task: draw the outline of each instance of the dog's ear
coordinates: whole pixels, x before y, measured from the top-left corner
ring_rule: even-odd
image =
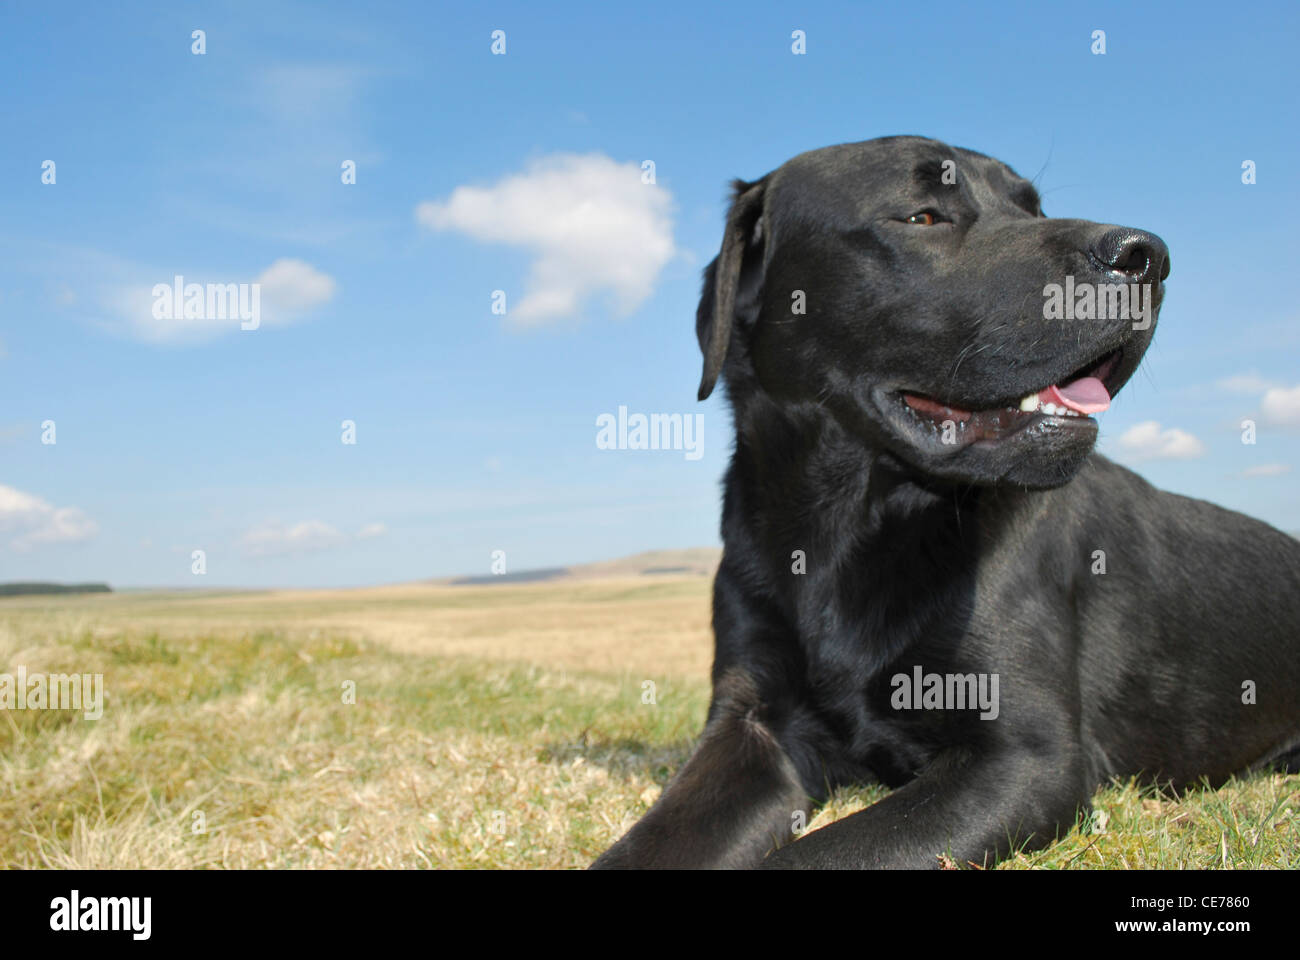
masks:
[[[761,290],[763,242],[761,216],[766,178],[757,182],[733,181],[733,198],[719,255],[705,270],[703,291],[697,311],[696,332],[704,358],[703,374],[697,397],[702,401],[710,395],[720,374],[726,357],[734,323],[739,319],[744,324],[752,324],[757,318]]]

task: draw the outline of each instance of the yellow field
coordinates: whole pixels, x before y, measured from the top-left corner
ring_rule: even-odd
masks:
[[[0,672],[103,673],[106,692],[102,719],[90,720],[73,711],[0,710],[0,867],[584,867],[646,809],[687,754],[706,713],[711,652],[708,578],[699,576],[639,576],[491,586],[408,585],[364,590],[124,594],[0,599]],[[1100,820],[1046,850],[1010,861],[1007,867],[1295,866],[1300,777],[1267,776],[1173,800],[1120,784],[1097,794]],[[868,804],[881,790],[841,791],[810,826],[814,828]],[[648,681],[654,683],[654,703],[643,702]]]

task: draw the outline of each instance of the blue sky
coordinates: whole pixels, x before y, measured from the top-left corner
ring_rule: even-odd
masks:
[[[807,148],[897,133],[921,133],[994,155],[1040,183],[1047,213],[1145,227],[1167,240],[1174,267],[1157,337],[1143,369],[1102,417],[1103,449],[1160,485],[1300,530],[1300,308],[1292,294],[1297,260],[1296,4],[1254,4],[1230,14],[1210,4],[884,4],[590,5],[4,3],[0,21],[0,579],[107,580],[116,586],[357,585],[488,571],[492,551],[503,550],[510,570],[602,559],[645,549],[716,544],[720,478],[729,452],[729,420],[721,396],[694,403],[700,361],[692,332],[700,270],[718,249],[728,178],[759,176]],[[149,315],[151,288],[178,275],[197,283],[260,282],[267,299],[260,328],[159,322]],[[597,449],[596,417],[628,410],[703,415],[703,454]],[[656,183],[628,193],[618,182],[651,159]],[[1257,420],[1257,444],[1243,445],[1239,423]],[[791,54],[792,30],[807,32],[807,54]],[[1106,30],[1106,55],[1089,52],[1094,29]],[[206,576],[191,574],[194,549],[206,551]],[[507,315],[492,313],[492,290],[506,291]],[[1241,183],[1242,161],[1255,161],[1257,183]],[[341,443],[343,420],[356,423],[356,444]],[[595,213],[582,204],[586,190],[608,202]],[[505,31],[506,55],[491,54],[496,29]],[[193,54],[193,30],[205,31],[206,53]],[[356,163],[356,184],[340,182],[346,160]],[[55,183],[42,183],[44,161],[55,161]]]

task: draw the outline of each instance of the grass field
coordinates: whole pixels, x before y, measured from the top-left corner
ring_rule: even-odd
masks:
[[[0,599],[0,672],[103,673],[106,690],[103,717],[93,721],[71,711],[0,710],[0,867],[314,867],[561,868],[585,866],[648,808],[689,751],[708,704],[708,580],[701,577],[642,577],[487,587],[416,585],[349,591],[124,594]],[[1300,864],[1300,777],[1261,776],[1173,799],[1121,783],[1097,793],[1095,821],[1044,851],[1011,859],[1003,868],[1294,867]],[[840,791],[809,826],[815,828],[870,803],[882,790]],[[642,702],[646,681],[654,682],[655,704]]]

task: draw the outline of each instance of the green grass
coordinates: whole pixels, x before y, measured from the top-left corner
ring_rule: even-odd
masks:
[[[187,866],[584,866],[614,835],[610,811],[639,812],[685,756],[708,702],[703,684],[660,684],[657,705],[641,704],[641,680],[546,671],[537,667],[396,654],[346,637],[289,638],[281,632],[165,639],[153,632],[100,637],[84,632],[59,638],[28,671],[104,673],[106,691],[104,715],[95,722],[69,711],[6,711],[0,714],[0,821],[17,827],[0,833],[0,866],[170,867]],[[344,703],[344,683],[354,685],[356,703]],[[194,832],[194,812],[202,812],[206,830]]]
[[[82,597],[0,605],[0,669],[104,674],[104,716],[95,722],[68,711],[0,711],[0,847],[0,867],[584,867],[645,811],[686,756],[703,722],[709,691],[704,678],[660,670],[655,705],[641,703],[646,665],[629,649],[627,669],[594,671],[528,663],[547,648],[524,642],[515,660],[403,652],[349,630],[293,626],[305,617],[296,601],[289,610],[267,608],[265,628],[244,629],[249,612],[207,620],[210,597],[87,603]],[[1297,866],[1300,776],[1263,775],[1175,798],[1121,783],[1096,794],[1097,818],[1046,849],[1010,859],[1003,868],[1244,868]],[[884,794],[883,789],[840,790],[809,826],[815,828],[861,808]],[[627,603],[626,586],[592,589],[592,604]],[[531,616],[503,605],[496,617]],[[345,684],[355,689],[355,703],[344,702]],[[474,620],[462,629],[480,633],[485,624]],[[534,586],[524,607],[538,607]]]

